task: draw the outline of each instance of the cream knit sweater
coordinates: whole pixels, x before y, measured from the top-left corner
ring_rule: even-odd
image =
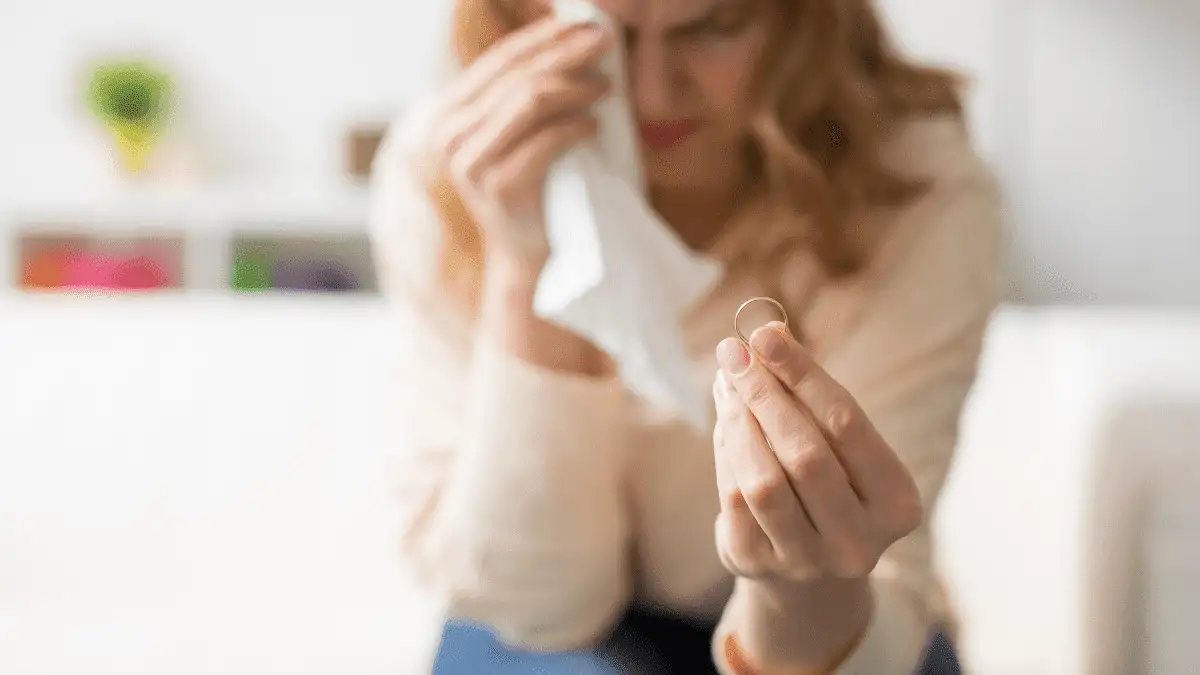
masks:
[[[485,621],[511,644],[542,650],[574,648],[602,639],[631,601],[698,618],[721,619],[713,654],[723,662],[723,637],[736,620],[731,581],[714,550],[714,521],[718,508],[711,437],[693,432],[683,422],[632,397],[617,380],[599,380],[545,370],[515,358],[475,335],[469,322],[452,310],[436,282],[442,226],[410,169],[409,143],[422,129],[420,112],[394,127],[375,161],[372,226],[385,295],[407,328],[395,336],[397,371],[407,397],[396,401],[402,534],[406,574],[440,599],[447,615]],[[821,284],[809,249],[782,239],[803,225],[751,207],[731,225],[711,253],[729,262],[727,279],[685,322],[699,388],[708,392],[715,374],[714,346],[731,332],[732,313],[745,298],[762,294],[783,299],[823,365],[854,395],[911,470],[931,512],[952,459],[961,409],[974,378],[985,327],[999,297],[1002,238],[998,195],[990,173],[971,148],[959,121],[941,117],[911,122],[886,150],[896,168],[932,179],[932,191],[901,210],[884,213],[892,233],[867,272],[852,282]],[[949,618],[932,563],[930,530],[924,526],[891,548],[872,575],[875,611],[866,636],[837,673],[908,675],[918,662],[931,627]]]

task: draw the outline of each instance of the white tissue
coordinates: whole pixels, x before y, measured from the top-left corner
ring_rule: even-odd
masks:
[[[539,280],[535,298],[535,313],[580,334],[607,352],[615,361],[622,378],[630,390],[656,405],[672,409],[705,435],[712,426],[708,390],[698,382],[681,326],[681,318],[717,284],[723,272],[719,262],[694,254],[654,212],[646,201],[634,119],[628,100],[622,49],[614,49],[601,66],[613,83],[613,93],[597,105],[596,113],[600,127],[597,140],[572,149],[550,169],[545,189],[545,212],[551,256]],[[586,0],[555,0],[556,17],[567,22],[597,22],[614,29],[610,19]]]

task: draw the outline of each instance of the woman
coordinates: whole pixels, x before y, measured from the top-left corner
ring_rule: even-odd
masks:
[[[870,0],[593,0],[623,27],[631,89],[653,206],[687,244],[725,262],[726,278],[685,322],[699,387],[712,387],[718,420],[711,439],[625,392],[605,355],[580,337],[534,317],[530,298],[548,251],[540,213],[541,187],[547,168],[565,149],[596,132],[589,107],[610,89],[593,66],[620,42],[596,27],[562,27],[546,19],[548,0],[457,0],[455,47],[463,72],[390,135],[377,161],[373,223],[385,291],[409,323],[397,339],[404,356],[406,453],[401,466],[405,556],[422,585],[444,601],[449,622],[435,667],[437,673],[589,673],[593,672],[866,673],[956,672],[947,637],[952,626],[933,568],[928,517],[950,464],[960,410],[972,383],[985,326],[998,298],[1000,227],[994,182],[966,139],[955,82],[948,74],[909,64],[890,47]],[[755,330],[748,347],[727,336],[738,304],[760,294],[781,300],[793,322]]]

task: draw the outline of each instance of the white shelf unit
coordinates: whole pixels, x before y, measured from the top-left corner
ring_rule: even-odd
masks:
[[[29,242],[39,240],[81,240],[100,242],[165,238],[179,243],[182,269],[180,287],[184,290],[219,291],[232,289],[232,265],[239,251],[249,248],[267,253],[269,257],[284,256],[337,264],[355,276],[362,292],[374,292],[376,285],[366,230],[368,205],[365,187],[348,185],[336,190],[268,187],[216,187],[204,189],[175,189],[130,187],[120,192],[59,198],[31,198],[20,201],[0,225],[7,252],[0,264],[4,284],[19,290],[22,276],[21,252]]]

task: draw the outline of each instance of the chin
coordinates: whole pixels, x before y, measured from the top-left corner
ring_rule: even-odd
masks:
[[[700,187],[713,180],[708,169],[713,165],[693,153],[650,151],[645,154],[644,165],[647,181],[654,186],[664,188],[689,188]]]

